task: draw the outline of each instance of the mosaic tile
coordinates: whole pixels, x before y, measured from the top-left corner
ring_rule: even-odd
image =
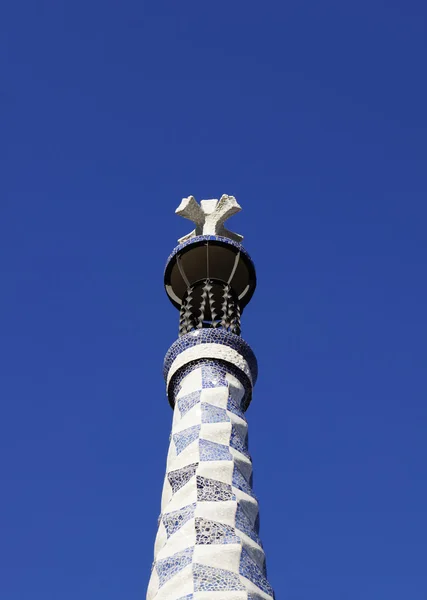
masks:
[[[194,563],[193,566],[193,572],[194,588],[195,592],[202,591],[244,591],[245,589],[240,580],[239,575],[227,570]]]
[[[216,364],[213,360],[210,364],[206,364],[202,366],[202,387],[205,388],[228,387],[228,383],[225,377],[226,371],[225,366]]]
[[[251,487],[235,464],[233,471],[232,485],[238,489],[244,492],[253,497],[255,497]]]
[[[272,596],[274,591],[258,566],[252,558],[244,548],[242,548],[239,572],[240,574],[248,579],[263,591],[268,594]]]
[[[194,548],[192,547],[181,551],[156,563],[156,569],[159,579],[159,587],[161,587],[170,579],[192,562]]]
[[[230,418],[227,413],[226,409],[215,406],[208,403],[202,402],[201,406],[202,414],[202,423],[208,423],[229,422]]]
[[[196,391],[184,396],[177,400],[177,404],[182,417],[194,406],[200,401],[201,393],[200,391]]]
[[[175,444],[177,454],[179,454],[189,445],[193,442],[199,437],[200,429],[201,425],[195,425],[173,435],[173,439]]]
[[[172,488],[173,493],[175,493],[189,481],[195,474],[198,464],[199,463],[194,463],[176,470],[169,472],[167,476],[170,484]]]
[[[180,392],[182,383],[185,378],[196,369],[197,369],[205,365],[210,365],[214,362],[223,364],[227,368],[227,372],[240,381],[244,389],[244,398],[238,405],[232,397],[229,401],[230,406],[236,407],[235,410],[229,408],[235,412],[239,411],[239,413],[244,419],[244,411],[246,410],[250,403],[252,391],[252,385],[246,375],[239,369],[224,361],[203,358],[195,361],[191,361],[175,373],[170,382],[168,390],[168,397],[170,404],[173,408],[175,404],[175,399]]]
[[[195,502],[180,509],[163,515],[162,520],[166,530],[168,538],[174,533],[178,530],[187,522],[193,518],[196,506]]]
[[[244,420],[246,420],[244,415],[245,405],[240,401],[236,400],[233,396],[229,395],[227,403],[227,410],[234,413],[235,414]]]
[[[197,501],[213,501],[218,502],[231,500],[235,500],[235,496],[230,485],[211,479],[200,476],[197,476]]]
[[[230,439],[230,447],[240,452],[248,458],[251,458],[249,454],[246,442],[246,435],[243,440],[239,433],[234,424],[232,427]]]
[[[211,461],[232,460],[233,458],[231,454],[228,446],[214,442],[203,439],[199,439],[199,443],[200,457],[200,461]]]
[[[236,529],[241,531],[247,535],[255,542],[262,547],[262,545],[257,533],[251,523],[249,518],[246,514],[243,508],[239,502],[237,507],[235,519]]]
[[[164,373],[165,381],[170,368],[176,357],[182,352],[196,345],[209,343],[220,344],[231,348],[240,354],[247,362],[251,371],[253,382],[255,384],[257,378],[258,368],[256,358],[250,346],[239,336],[222,329],[200,329],[184,335],[172,344],[165,357],[163,373]]]
[[[198,517],[195,521],[196,535],[196,544],[201,545],[219,544],[240,543],[240,539],[236,534],[234,528],[228,525]]]
[[[260,525],[260,515],[258,512],[258,514],[255,521],[254,525],[254,529],[259,535]]]

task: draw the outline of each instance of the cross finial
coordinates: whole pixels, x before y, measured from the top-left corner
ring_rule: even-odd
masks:
[[[224,222],[233,215],[240,211],[241,209],[234,196],[222,195],[220,199],[205,200],[201,200],[199,205],[193,196],[184,198],[175,213],[194,222],[196,226],[195,230],[178,240],[180,244],[196,236],[203,235],[215,235],[229,238],[240,243],[244,237],[228,230],[224,226]]]

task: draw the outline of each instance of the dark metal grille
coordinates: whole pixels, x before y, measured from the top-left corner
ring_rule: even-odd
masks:
[[[206,280],[199,282],[188,288],[183,300],[180,311],[179,334],[181,336],[197,329],[208,328],[220,328],[240,336],[241,331],[240,324],[240,307],[239,302],[230,285],[225,283],[209,279]]]

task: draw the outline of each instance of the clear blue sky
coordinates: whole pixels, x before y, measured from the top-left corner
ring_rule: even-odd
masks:
[[[162,274],[166,257],[190,225],[173,214],[182,197],[210,198],[234,194],[245,210],[228,224],[242,234],[258,269],[259,286],[243,320],[243,334],[259,357],[260,377],[248,415],[257,493],[261,504],[261,532],[277,600],[427,600],[427,345],[426,220],[427,164],[426,3],[420,0],[380,1],[199,2],[82,0],[14,1],[0,4],[0,142],[1,408],[0,431],[0,596],[2,600],[139,600],[144,598],[150,570],[171,418],[162,380],[162,359],[177,334],[178,316],[163,291]]]

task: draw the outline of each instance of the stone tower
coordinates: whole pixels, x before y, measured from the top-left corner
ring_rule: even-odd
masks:
[[[240,336],[240,315],[255,290],[256,278],[253,262],[241,244],[242,237],[225,229],[224,220],[241,210],[234,197],[223,195],[220,200],[204,200],[198,204],[193,197],[184,198],[176,213],[195,222],[195,230],[181,239],[167,261],[165,272],[165,287],[170,300],[180,310],[179,337],[166,354],[164,368],[168,400],[173,410],[173,422],[154,553],[155,557],[146,600],[271,600],[275,595],[266,577],[265,556],[259,536],[258,502],[252,490],[252,463],[248,448],[245,412],[251,400],[253,387],[257,376],[257,362],[251,348]]]

